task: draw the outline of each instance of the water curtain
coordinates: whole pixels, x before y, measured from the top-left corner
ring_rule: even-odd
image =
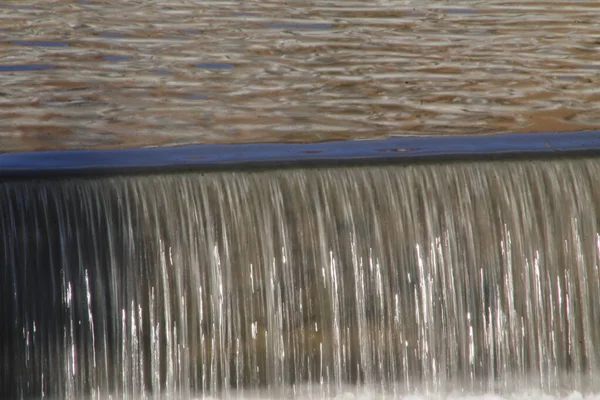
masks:
[[[215,395],[258,389],[271,393],[305,387],[335,391],[349,384],[379,387],[383,391],[438,390],[453,384],[476,390],[493,390],[518,384],[556,391],[565,386],[581,387],[600,371],[600,184],[600,159],[584,158],[462,162],[235,171],[39,179],[9,179],[0,183],[0,394],[6,397],[51,396],[66,398],[112,394],[137,398],[147,395],[176,394],[185,398],[201,393]]]

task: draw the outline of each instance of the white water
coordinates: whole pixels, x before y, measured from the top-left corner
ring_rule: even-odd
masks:
[[[367,388],[347,388],[339,393],[331,395],[322,390],[292,390],[288,393],[272,395],[258,391],[248,391],[237,394],[230,393],[227,397],[217,396],[192,396],[190,400],[219,400],[225,398],[232,400],[282,400],[286,399],[305,400],[313,399],[328,400],[600,400],[600,393],[582,393],[577,390],[560,395],[543,393],[538,390],[521,391],[507,394],[487,393],[473,394],[463,393],[459,390],[452,392],[421,393],[419,392],[399,394],[379,391]],[[102,400],[112,399],[115,397],[108,397]],[[176,397],[169,396],[175,400]]]
[[[354,393],[357,397],[458,396],[497,393],[508,396],[568,396],[578,392],[600,393],[599,384],[593,381],[600,371],[600,184],[600,160],[573,160],[488,162],[400,166],[210,173],[0,183],[1,340],[0,393],[10,398],[30,395],[74,399],[82,396],[124,398],[192,398],[203,395],[227,398],[329,398]]]
[[[577,391],[561,396],[545,394],[534,390],[527,392],[520,392],[507,395],[503,395],[492,393],[474,395],[476,394],[446,393],[421,394],[417,393],[399,395],[401,394],[388,394],[376,391],[365,389],[359,391],[351,389],[333,396],[329,396],[314,392],[297,396],[280,397],[266,396],[259,393],[237,396],[232,397],[236,399],[253,400],[293,398],[299,400],[309,399],[336,400],[387,400],[391,399],[406,400],[600,400],[600,394],[583,394]],[[215,400],[219,397],[199,397],[196,399]]]

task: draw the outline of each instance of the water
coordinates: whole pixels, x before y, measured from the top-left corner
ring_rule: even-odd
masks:
[[[382,137],[405,134],[434,135],[577,130],[599,128],[600,46],[600,3],[595,1],[545,0],[461,0],[261,1],[137,0],[133,1],[3,0],[0,6],[0,151],[76,148],[111,148],[199,143],[270,142],[295,142]]]
[[[0,183],[0,296],[0,372],[1,394],[11,398],[28,395],[61,398],[165,398],[220,397],[373,398],[410,395],[467,397],[493,392],[508,398],[576,396],[600,392],[597,377],[600,370],[600,216],[599,159],[584,158],[567,160],[485,162],[201,173],[120,177],[7,181]]]
[[[513,399],[597,399],[600,332],[596,160],[484,163],[187,174],[62,180],[0,181],[0,397],[109,398],[390,398],[482,400]],[[443,1],[401,0],[331,1],[132,1],[4,0],[0,6],[0,152],[76,148],[115,148],[199,143],[308,142],[407,135],[437,135],[576,130],[598,128],[600,72],[600,6],[595,2],[528,0]]]

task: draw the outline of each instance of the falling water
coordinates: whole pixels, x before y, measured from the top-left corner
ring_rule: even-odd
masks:
[[[413,390],[442,391],[453,386],[475,391],[509,391],[515,387],[531,387],[550,392],[584,388],[600,370],[600,174],[600,159],[509,161],[308,169],[10,181],[0,182],[0,394],[7,397],[46,396],[71,399],[83,396],[127,398],[172,395],[185,398],[201,395],[226,396],[257,390],[267,396],[276,393],[294,395],[305,389],[333,395],[347,387],[372,387],[384,393],[405,393]]]

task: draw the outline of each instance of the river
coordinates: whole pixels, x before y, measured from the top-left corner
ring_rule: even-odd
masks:
[[[195,143],[296,142],[385,137],[397,135],[436,135],[578,130],[600,127],[600,3],[593,1],[418,1],[414,0],[324,1],[126,1],[7,1],[0,6],[0,150],[5,151],[77,148],[111,148],[172,145]]]

